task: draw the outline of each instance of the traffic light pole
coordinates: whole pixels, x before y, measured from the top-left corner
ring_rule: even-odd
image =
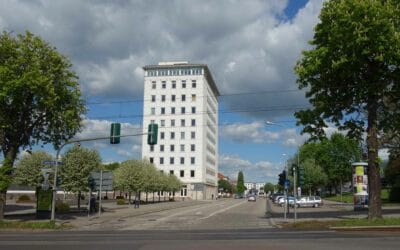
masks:
[[[149,134],[147,133],[138,133],[140,134],[122,135],[116,136],[100,137],[83,139],[66,141],[66,142],[59,147],[56,154],[56,161],[54,173],[53,192],[52,202],[51,213],[51,220],[54,221],[55,219],[55,208],[57,189],[57,184],[56,186],[57,178],[59,161],[60,153],[63,147],[69,144],[83,142],[101,140],[108,139],[112,139],[115,137],[127,137],[145,135]]]

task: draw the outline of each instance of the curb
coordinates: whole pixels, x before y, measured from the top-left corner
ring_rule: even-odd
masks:
[[[329,227],[329,229],[339,231],[400,231],[400,226],[398,225],[394,225],[396,226],[360,226],[342,227]]]

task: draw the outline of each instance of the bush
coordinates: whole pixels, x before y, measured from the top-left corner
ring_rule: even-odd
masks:
[[[70,211],[70,207],[67,203],[63,203],[61,202],[56,204],[56,208],[55,208],[57,212],[62,213],[66,213]]]
[[[117,199],[117,205],[125,205],[125,199]]]
[[[24,202],[31,201],[31,198],[27,195],[23,195],[19,196],[19,197],[17,201],[18,202]]]

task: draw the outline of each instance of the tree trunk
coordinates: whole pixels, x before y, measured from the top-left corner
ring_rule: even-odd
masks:
[[[1,192],[0,190],[0,221],[4,219],[4,214],[6,203],[6,190],[2,190]]]
[[[18,147],[16,147],[10,146],[6,152],[3,151],[4,160],[3,162],[3,166],[1,166],[0,171],[0,180],[1,178],[0,185],[1,186],[0,193],[0,219],[1,221],[4,217],[5,208],[6,204],[6,195],[7,189],[11,181],[12,168],[18,152]]]
[[[146,205],[148,202],[148,192],[146,192]]]
[[[377,127],[377,102],[375,97],[370,97],[370,100],[368,100],[368,120],[367,137],[368,159],[368,174],[369,196],[369,204],[368,219],[371,220],[382,218],[381,199],[380,192],[381,194],[381,184],[379,168],[377,161],[378,155],[378,150]]]
[[[80,207],[81,197],[81,191],[78,191],[78,201],[77,205],[78,207],[78,211],[80,211]]]

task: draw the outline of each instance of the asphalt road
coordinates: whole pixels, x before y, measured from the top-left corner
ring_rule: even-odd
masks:
[[[244,199],[228,199],[224,200],[220,200],[209,203],[199,204],[195,206],[185,207],[137,216],[127,216],[108,223],[102,226],[102,230],[112,229],[113,230],[189,230],[212,229],[237,229],[250,228],[254,229],[261,228],[271,228],[272,226],[267,218],[265,218],[265,200],[261,199],[256,202],[249,202]]]
[[[76,250],[91,249],[101,250],[106,249],[172,249],[176,250],[185,249],[231,249],[301,249],[358,249],[362,250],[369,249],[397,249],[400,244],[400,238],[398,233],[371,233],[343,233],[328,231],[317,232],[309,231],[287,231],[272,229],[251,229],[233,230],[183,230],[129,231],[59,232],[21,233],[16,232],[6,233],[0,233],[0,249],[24,249],[37,250],[55,249],[59,250],[70,249]]]

